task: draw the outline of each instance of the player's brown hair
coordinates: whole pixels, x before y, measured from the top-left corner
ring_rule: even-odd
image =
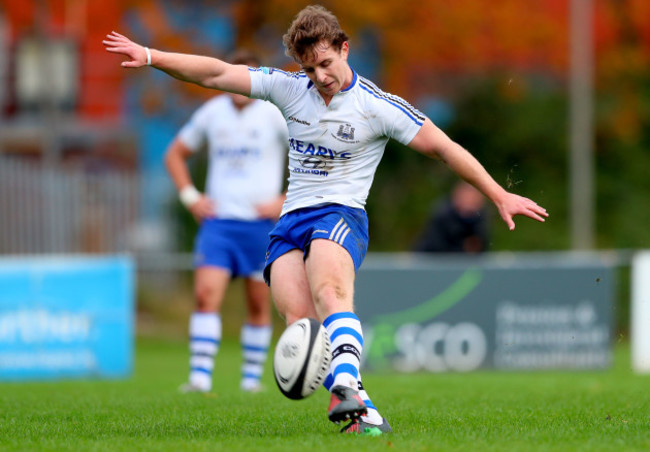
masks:
[[[315,58],[315,47],[319,42],[324,41],[337,50],[340,50],[343,43],[349,40],[348,36],[341,28],[335,15],[325,8],[319,5],[309,5],[299,12],[293,21],[287,32],[283,37],[283,42],[286,49],[286,55],[292,58],[299,63],[310,53]]]

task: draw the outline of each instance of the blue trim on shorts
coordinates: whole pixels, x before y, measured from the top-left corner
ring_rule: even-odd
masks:
[[[366,212],[362,209],[338,204],[324,204],[322,205],[294,210],[287,213],[282,216],[270,234],[270,242],[266,254],[266,261],[264,269],[264,279],[270,286],[270,267],[276,259],[292,250],[297,249],[303,251],[303,259],[307,258],[311,241],[315,239],[325,239],[333,241],[341,245],[350,255],[354,264],[355,272],[359,269],[368,249],[368,220]]]

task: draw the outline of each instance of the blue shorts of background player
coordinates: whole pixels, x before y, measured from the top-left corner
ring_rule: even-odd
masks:
[[[368,220],[366,212],[362,209],[336,204],[326,204],[313,207],[299,209],[289,212],[281,217],[269,236],[271,240],[268,247],[264,272],[264,279],[270,286],[270,267],[277,258],[294,249],[302,250],[306,260],[310,244],[313,239],[326,239],[334,241],[344,247],[350,255],[354,263],[355,271],[358,270],[365,257],[368,247]]]
[[[228,270],[232,278],[239,277],[249,277],[261,280],[263,270],[265,263],[265,254],[269,241],[269,234],[274,226],[274,222],[270,220],[246,221],[223,219],[204,219],[201,225],[195,241],[194,258],[194,264],[196,268],[206,266],[220,267]]]

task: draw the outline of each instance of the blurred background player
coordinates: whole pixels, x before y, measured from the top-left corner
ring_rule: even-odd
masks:
[[[224,94],[211,99],[196,111],[168,148],[164,161],[169,173],[180,193],[180,200],[200,224],[194,251],[196,309],[189,321],[190,351],[190,380],[179,389],[184,392],[205,392],[211,390],[215,357],[220,345],[222,330],[220,310],[229,282],[236,277],[245,277],[247,318],[241,330],[241,343],[244,361],[242,368],[241,390],[253,392],[261,390],[260,382],[272,334],[270,294],[262,276],[269,235],[279,215],[284,198],[281,193],[284,176],[284,165],[288,139],[286,123],[279,110],[270,103],[235,94]],[[193,185],[186,160],[205,146],[209,154],[205,194],[201,194]],[[230,59],[232,64],[259,66],[258,58],[250,52],[238,51]]]
[[[470,184],[463,181],[457,184],[450,195],[436,203],[427,222],[414,246],[413,251],[420,252],[445,253],[478,253],[486,251],[489,246],[489,230],[488,225],[489,215],[484,196]]]

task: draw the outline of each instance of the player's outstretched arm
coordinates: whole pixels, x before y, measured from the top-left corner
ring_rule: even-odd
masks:
[[[548,214],[546,210],[530,199],[508,192],[495,181],[473,155],[452,140],[442,131],[427,119],[415,138],[409,143],[410,147],[428,156],[442,160],[459,176],[476,187],[495,204],[502,218],[510,230],[515,230],[515,223],[513,217],[517,215],[523,215],[544,223]]]
[[[166,52],[154,49],[149,49],[132,41],[125,36],[113,31],[102,41],[107,51],[128,57],[121,65],[125,68],[138,68],[150,65],[180,80],[193,83],[208,88],[216,89],[250,96],[251,85],[247,67],[243,65],[232,65],[215,58],[195,55]]]

